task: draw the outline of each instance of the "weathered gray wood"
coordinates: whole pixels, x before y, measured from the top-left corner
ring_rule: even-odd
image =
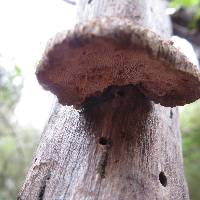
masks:
[[[31,167],[28,172],[25,182],[19,194],[19,199],[26,200],[46,199],[59,200],[120,200],[169,199],[173,200],[189,198],[184,177],[181,144],[181,139],[179,129],[177,108],[166,108],[159,105],[155,104],[144,97],[133,85],[120,88],[114,87],[98,102],[86,107],[84,111],[78,111],[71,107],[63,106],[56,104],[54,110],[46,127],[43,133]],[[163,1],[137,0],[103,0],[99,1],[95,0],[91,1],[81,0],[78,8],[80,21],[103,15],[119,15],[132,18],[135,22],[148,27],[168,38],[170,32],[170,26],[168,20],[164,13]]]
[[[78,0],[78,21],[82,22],[83,21],[91,19],[95,17],[106,16],[110,16],[125,17],[130,19],[136,24],[149,28],[153,31],[162,35],[163,38],[171,36],[171,26],[169,18],[166,14],[166,2],[163,0],[107,0],[100,0],[102,1],[94,0],[89,1],[87,0]]]

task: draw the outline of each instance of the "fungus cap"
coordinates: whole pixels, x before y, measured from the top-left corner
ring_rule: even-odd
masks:
[[[57,96],[60,103],[64,105],[69,105],[80,106],[87,98],[103,92],[108,86],[114,86],[135,85],[147,97],[155,102],[165,106],[173,107],[179,105],[183,105],[197,100],[200,96],[200,75],[196,66],[189,61],[178,49],[173,46],[173,42],[161,39],[159,35],[146,28],[135,25],[128,19],[115,17],[102,17],[76,25],[74,30],[57,34],[57,36],[49,42],[42,59],[39,64],[36,73],[39,82],[45,89],[49,90]]]

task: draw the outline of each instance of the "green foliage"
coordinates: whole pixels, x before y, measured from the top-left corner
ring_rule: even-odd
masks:
[[[20,127],[15,118],[14,114],[14,110],[18,101],[19,101],[20,97],[21,90],[23,86],[23,78],[21,70],[18,66],[13,66],[11,70],[6,70],[6,66],[2,67],[0,62],[0,157],[0,200],[7,200],[16,199],[19,189],[25,176],[25,172],[27,171],[27,167],[30,163],[35,145],[38,141],[38,131],[31,128],[24,128]]]
[[[189,10],[189,9],[193,11],[191,12],[194,12],[194,16],[192,16],[191,20],[190,18],[190,23],[186,26],[190,29],[198,29],[198,24],[200,20],[200,0],[172,0],[170,4],[172,7],[177,8],[181,8],[181,7],[186,9]]]
[[[1,138],[0,143],[0,152],[2,152],[2,157],[5,157],[12,156],[13,152],[16,150],[15,147],[15,142],[11,136],[7,135],[7,136]],[[0,168],[1,170],[2,166],[1,164],[3,163],[0,163]]]
[[[18,142],[14,136],[12,136],[8,135],[3,137],[0,137],[0,153],[1,157],[0,168],[0,200],[11,199],[16,199],[18,193],[21,185],[24,179],[27,168],[30,164],[30,163],[34,149],[38,141],[38,137],[34,134],[32,133],[37,132],[37,131],[31,128],[32,129],[24,129],[20,128],[21,134],[19,135]]]
[[[172,0],[171,2],[171,6],[174,7],[185,7],[198,6],[200,4],[200,0]]]
[[[22,73],[21,69],[17,66],[15,66],[15,76],[21,76],[22,74]]]
[[[184,159],[185,171],[188,183],[191,199],[195,200],[199,200],[200,198],[199,181],[200,183],[200,129],[200,101],[199,101],[192,104],[186,106],[181,114],[180,121],[181,119],[181,129],[183,136],[183,151]]]
[[[23,85],[23,78],[20,71],[19,67],[15,66],[11,71],[4,70],[6,69],[0,66],[0,114],[1,117],[5,112],[12,113],[20,97],[20,91]]]

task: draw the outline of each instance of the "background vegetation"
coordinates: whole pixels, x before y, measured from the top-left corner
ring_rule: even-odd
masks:
[[[200,183],[200,101],[198,101],[194,103],[186,106],[185,107],[181,113],[180,117],[182,134],[184,163],[186,176],[188,184],[191,199],[194,200],[199,200],[200,198],[199,181]]]
[[[6,66],[2,66],[0,62],[0,200],[9,200],[16,199],[17,193],[20,186],[25,175],[25,172],[31,160],[33,152],[37,142],[39,134],[34,128],[26,127],[20,127],[15,118],[14,114],[14,110],[18,101],[20,97],[20,93],[23,86],[23,79],[20,68],[16,66],[11,67],[10,71],[6,70]]]
[[[188,184],[190,195],[191,200],[200,200],[200,192],[199,188],[200,178],[200,100],[192,104],[187,105],[180,109],[181,110],[180,115],[180,122],[182,135],[183,149],[185,172]],[[177,11],[172,15],[172,19],[174,31],[174,33],[189,40],[193,45],[196,51],[197,55],[200,61],[200,0],[172,0],[170,3],[172,7],[177,8]]]

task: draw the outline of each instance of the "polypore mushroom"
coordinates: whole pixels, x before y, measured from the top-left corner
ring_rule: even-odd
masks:
[[[101,93],[110,86],[122,86],[131,84],[136,86],[147,97],[155,102],[165,106],[171,107],[188,103],[194,101],[200,97],[200,75],[197,69],[178,49],[173,46],[173,42],[161,39],[160,36],[146,28],[135,25],[129,20],[115,17],[102,17],[75,26],[74,30],[59,34],[55,39],[51,40],[37,69],[36,74],[39,82],[45,89],[49,90],[57,96],[60,103],[64,105],[69,105],[80,106],[89,97],[94,96],[98,93]]]

